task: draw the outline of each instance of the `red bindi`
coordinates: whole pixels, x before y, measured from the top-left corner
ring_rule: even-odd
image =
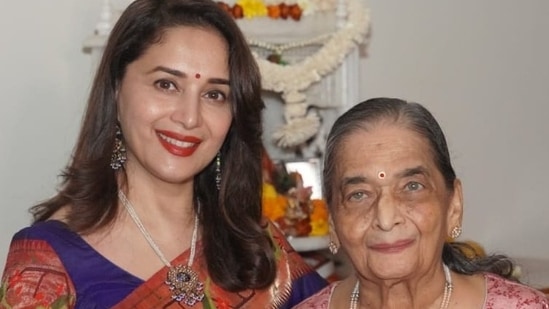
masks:
[[[196,79],[199,79],[201,77],[200,73],[196,73],[195,76]]]

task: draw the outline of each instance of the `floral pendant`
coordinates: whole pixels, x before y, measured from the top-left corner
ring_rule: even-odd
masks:
[[[202,301],[204,296],[203,285],[198,279],[198,275],[187,265],[179,265],[170,268],[167,275],[167,280],[165,281],[172,293],[172,299],[173,299],[188,306],[192,306],[198,302]]]

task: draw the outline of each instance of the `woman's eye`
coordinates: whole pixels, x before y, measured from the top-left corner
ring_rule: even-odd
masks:
[[[348,196],[348,200],[352,202],[360,201],[366,198],[367,198],[367,194],[365,192],[361,191],[352,193]]]
[[[173,82],[166,80],[160,80],[156,82],[157,87],[163,90],[175,90],[176,88],[175,84]]]
[[[227,97],[224,92],[219,91],[215,90],[217,91],[210,91],[206,93],[206,95],[207,99],[217,101],[226,101]]]
[[[417,191],[423,189],[424,187],[423,185],[417,182],[410,182],[406,184],[405,189],[409,191]]]

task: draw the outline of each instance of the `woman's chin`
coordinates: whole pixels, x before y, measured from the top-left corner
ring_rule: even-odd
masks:
[[[362,270],[373,275],[379,279],[396,280],[407,277],[415,271],[417,263],[417,259],[411,259],[404,255],[389,255],[369,259],[366,265],[367,269]],[[359,272],[363,272],[360,269]]]

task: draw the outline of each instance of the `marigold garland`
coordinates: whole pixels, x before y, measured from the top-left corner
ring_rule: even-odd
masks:
[[[230,5],[224,2],[220,1],[217,2],[219,6],[236,19],[247,18],[249,19],[259,17],[268,17],[274,19],[291,19],[298,22],[301,18],[304,12],[303,8],[297,3],[292,3],[290,4],[283,2],[276,4],[267,4],[261,0],[238,0],[234,5]]]
[[[255,52],[255,56],[263,78],[262,85],[264,89],[280,93],[285,104],[285,116],[286,124],[272,135],[278,147],[289,148],[300,145],[316,135],[320,126],[320,121],[315,113],[309,113],[310,104],[306,102],[306,96],[304,92],[314,83],[319,81],[339,67],[350,52],[359,45],[363,43],[369,30],[369,11],[360,0],[347,0],[347,15],[346,22],[331,35],[318,51],[298,62],[293,64],[280,65],[269,60],[263,59]]]

